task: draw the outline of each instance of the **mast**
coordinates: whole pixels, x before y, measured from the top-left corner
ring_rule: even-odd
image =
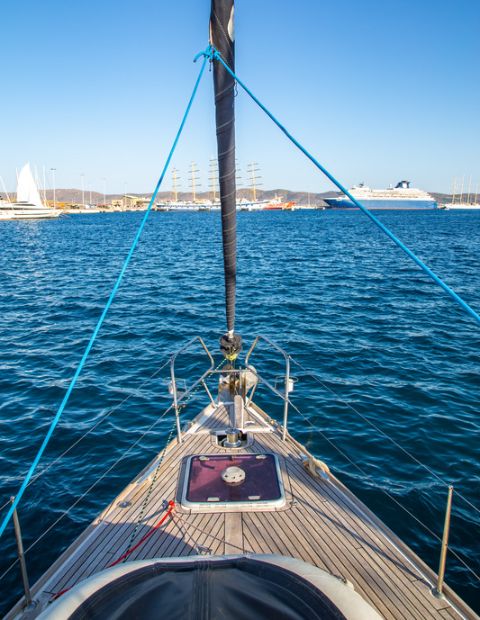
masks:
[[[82,207],[85,207],[85,176],[83,172],[80,176],[81,176],[82,195]],[[126,189],[124,193],[126,194]]]
[[[192,161],[190,165],[190,185],[192,192],[192,202],[196,204],[196,198],[197,188],[199,185],[200,177],[198,176],[199,170],[195,162]]]
[[[46,167],[47,166],[43,165],[43,201],[44,205],[47,205],[46,188]]]
[[[241,349],[241,338],[234,334],[236,283],[236,192],[235,169],[235,135],[234,112],[235,82],[233,78],[217,59],[213,63],[218,161],[220,192],[223,248],[225,283],[227,332],[220,340],[221,350],[227,359],[234,360]],[[212,0],[211,5],[210,30],[210,43],[221,55],[225,63],[234,71],[234,0]]]
[[[247,165],[247,171],[250,177],[250,188],[252,191],[252,198],[253,202],[257,202],[257,189],[259,184],[258,181],[259,177],[257,172],[260,172],[260,168],[259,168],[257,163],[252,161],[251,163]]]
[[[10,203],[13,201],[11,200],[8,192],[7,192],[5,184],[3,179],[0,175],[0,183],[2,187],[3,191],[7,198],[7,201]]]
[[[235,171],[236,185],[237,187],[241,187],[242,182],[243,178],[242,175],[241,168],[237,159],[235,161]]]
[[[180,178],[178,174],[179,171],[175,168],[173,168],[172,173],[172,179],[173,195],[173,199],[176,204],[178,201],[178,182]]]
[[[464,185],[464,181],[465,177],[463,175],[462,177],[461,186],[460,195],[459,204],[461,204],[463,199]]]
[[[211,193],[211,199],[214,204],[217,200],[218,182],[218,163],[216,159],[212,158],[210,159],[209,180],[210,184],[209,186]]]
[[[260,184],[258,179],[262,178],[257,174],[260,170],[258,165],[256,162],[252,162],[247,165],[248,172],[250,176],[250,186],[252,190],[252,201],[255,202],[257,201],[257,190]]]

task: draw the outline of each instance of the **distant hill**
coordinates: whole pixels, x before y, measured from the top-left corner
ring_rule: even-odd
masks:
[[[295,191],[284,189],[273,189],[271,190],[257,190],[257,200],[271,199],[277,196],[281,196],[283,200],[296,202],[298,204],[323,204],[323,198],[335,196],[336,192],[311,193],[300,191]],[[75,188],[64,189],[60,188],[55,191],[57,203],[73,203],[78,204],[82,203],[82,190]],[[97,192],[84,191],[85,203],[103,204],[104,200],[104,194]],[[252,191],[248,188],[241,188],[236,190],[239,198],[252,199]],[[171,191],[158,193],[157,200],[172,200],[173,196]],[[179,201],[188,201],[192,200],[192,196],[191,192],[179,192],[178,197]],[[113,200],[122,198],[123,194],[106,194],[105,198],[108,205]],[[197,192],[197,200],[203,200],[212,198],[211,192]],[[134,196],[151,198],[152,193],[145,193],[129,192],[129,196]],[[53,200],[53,190],[46,190],[46,197],[48,201]]]
[[[339,192],[331,191],[319,193],[310,193],[303,191],[290,190],[278,188],[270,190],[257,190],[257,200],[270,199],[281,195],[284,201],[292,201],[301,205],[306,205],[309,203],[313,205],[324,205],[324,199],[342,195]],[[78,204],[82,203],[82,190],[75,188],[65,189],[60,188],[56,190],[56,201],[62,203],[74,203]],[[90,204],[90,195],[92,204],[103,204],[104,200],[104,196],[102,193],[85,191],[85,202]],[[435,192],[429,192],[439,203],[449,203],[453,197],[449,194]],[[241,188],[236,190],[239,199],[243,198],[252,199],[252,191],[248,188]],[[159,192],[158,197],[159,201],[173,199],[172,192]],[[178,198],[180,201],[193,199],[191,192],[178,192]],[[106,204],[110,204],[113,200],[121,198],[123,194],[106,194]],[[197,192],[197,199],[201,200],[206,199],[211,199],[211,192]],[[151,198],[151,193],[144,194],[135,192],[128,195]],[[46,190],[46,196],[48,200],[53,200],[53,190]]]

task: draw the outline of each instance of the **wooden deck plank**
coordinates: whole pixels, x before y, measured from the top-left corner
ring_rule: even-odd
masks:
[[[302,523],[309,532],[310,544],[322,561],[313,563],[321,568],[326,564],[328,572],[346,578],[355,585],[355,589],[365,595],[368,600],[384,615],[388,610],[385,604],[385,599],[381,590],[376,583],[374,574],[365,574],[366,569],[341,546],[337,545],[335,539],[327,529],[320,527],[316,520],[309,521],[304,511],[299,507],[295,512]],[[298,552],[294,552],[294,556],[304,560]],[[401,614],[393,617],[403,617]],[[294,519],[290,518],[290,523]],[[385,617],[392,617],[391,615]]]
[[[99,533],[92,541],[90,547],[85,549],[81,557],[75,558],[75,562],[66,563],[64,574],[59,577],[52,590],[57,592],[98,571],[100,566],[104,566],[103,557],[115,559],[126,551],[128,543],[136,525],[143,503],[144,497],[148,491],[149,483],[145,482],[140,489],[133,488],[130,494],[123,499],[132,503],[129,507],[114,514],[107,513],[100,523],[106,526],[102,527]],[[163,484],[168,484],[172,494],[176,484],[176,478],[178,474],[178,460],[191,449],[202,448],[207,442],[206,438],[201,436],[191,436],[194,440],[190,448],[186,441],[173,457],[173,463],[169,463],[172,459],[171,451],[162,464],[163,475],[157,479],[156,492],[152,497],[151,502],[158,501],[164,490]],[[92,553],[91,547],[95,547],[95,554]],[[136,541],[141,537],[137,532]],[[120,523],[120,528],[114,527]],[[169,465],[174,464],[174,469]],[[117,498],[114,503],[118,503]],[[104,518],[109,517],[108,521]]]
[[[274,548],[270,548],[266,541],[264,539],[262,534],[258,530],[253,522],[248,517],[248,513],[244,513],[243,517],[244,546],[244,548],[252,553],[275,553]]]
[[[352,521],[352,515],[348,515],[348,510],[338,511],[336,504],[329,511],[330,503],[327,501],[322,504],[323,518],[333,519],[327,529],[318,519],[318,512],[319,508],[315,505],[313,509],[313,523],[316,523],[316,532],[330,532],[329,540],[332,541],[332,536],[336,539],[333,543],[333,550],[338,553],[341,549],[343,553],[350,548],[349,556],[351,556],[351,548],[356,549],[358,554],[362,555],[363,545],[358,541],[353,533],[358,531],[359,519]],[[368,580],[376,583],[376,590],[386,591],[381,581],[375,581],[375,575],[388,574],[398,588],[391,590],[390,598],[400,615],[402,607],[406,607],[411,614],[419,614],[426,618],[431,616],[428,609],[420,603],[415,595],[408,597],[399,604],[397,592],[410,594],[409,590],[405,588],[397,574],[398,567],[381,566],[381,562],[376,562],[378,566],[373,565],[380,556],[376,553],[366,553],[364,558],[370,570]],[[292,481],[292,489],[300,488],[304,494],[312,494],[311,487],[318,485],[316,479],[311,478],[310,485],[301,485]],[[336,536],[335,531],[338,526],[343,530],[341,536]],[[367,545],[371,545],[371,538],[367,537],[366,541]],[[361,570],[366,570],[366,564]],[[323,485],[330,484],[323,481]],[[302,503],[298,494],[297,498]],[[312,495],[314,501],[316,495]],[[332,542],[328,546],[332,547]]]
[[[415,593],[407,589],[407,593],[411,596],[399,602],[394,588],[389,588],[391,604],[394,604],[398,611],[398,618],[402,612],[399,610],[403,607],[407,607],[407,617],[410,617],[410,614],[414,616],[420,614],[424,617],[434,617],[430,610],[431,608],[430,601],[426,601],[426,606],[421,604],[421,603],[415,595]],[[368,581],[375,580],[375,575],[377,574],[382,575],[385,571],[391,577],[392,577],[399,591],[403,594],[405,593],[405,583],[401,583],[395,570],[393,570],[389,567],[381,566],[379,571],[377,571],[375,566],[372,566],[373,572],[370,573],[368,577]],[[285,453],[285,451],[271,443],[275,443],[279,440],[274,436],[270,435],[268,442],[270,448],[277,452],[281,452]],[[340,522],[348,528],[350,524],[338,510],[334,510],[335,518],[340,516],[341,520]],[[303,493],[313,486],[318,485],[314,479],[310,477],[309,484],[303,486]],[[338,551],[344,544],[344,540],[340,540],[340,545],[338,541],[334,544],[334,548]],[[359,549],[363,546],[360,544],[356,544],[354,539],[351,542],[351,546]],[[377,581],[377,590],[379,587],[382,591],[386,591],[380,581]],[[304,471],[302,465],[296,465],[297,472]],[[366,554],[367,563],[371,561],[372,554]],[[364,568],[362,565],[357,572],[361,573]],[[292,488],[295,489],[295,484],[292,480]],[[358,518],[356,525],[360,522],[364,523]],[[370,545],[371,538],[368,539]],[[327,507],[324,503],[323,508]],[[319,496],[315,495],[315,499]],[[344,513],[348,513],[347,509]],[[404,564],[404,560],[400,558]]]
[[[412,589],[408,587],[408,583],[411,579],[411,569],[406,563],[405,559],[400,556],[394,549],[383,544],[379,548],[371,545],[376,545],[381,542],[374,528],[367,529],[365,521],[361,519],[354,513],[349,512],[348,509],[339,511],[336,505],[333,506],[333,511],[328,515],[328,503],[322,506],[329,518],[334,518],[337,522],[337,526],[341,528],[344,527],[346,532],[350,530],[355,533],[351,541],[351,545],[359,552],[364,549],[368,549],[369,553],[366,553],[366,560],[377,565],[375,568],[381,573],[388,572],[397,586],[398,591],[409,592],[414,596],[411,596],[413,605],[417,605],[419,598]],[[358,533],[359,534],[358,541],[355,540]],[[318,508],[311,508],[316,512]],[[375,554],[370,552],[375,550]],[[391,565],[387,566],[388,561]],[[429,614],[426,610],[424,613]]]
[[[243,552],[243,526],[242,513],[237,512],[235,513],[229,513],[225,514],[224,519],[225,554],[237,554]]]
[[[390,536],[387,527],[370,519],[362,503],[351,496],[334,477],[329,481],[312,477],[305,469],[300,458],[303,449],[289,438],[283,443],[279,430],[270,428],[268,432],[255,432],[253,444],[241,449],[242,453],[277,453],[283,461],[282,468],[287,504],[283,509],[275,511],[223,512],[190,512],[176,507],[171,517],[129,556],[128,560],[174,557],[202,554],[273,553],[294,557],[350,580],[356,588],[386,619],[427,620],[442,618],[457,620],[461,617],[445,600],[432,599],[421,563],[413,567]],[[228,423],[227,411],[222,405],[205,417],[197,417],[204,423],[199,432],[185,432],[180,446],[174,440],[167,448],[160,468],[153,480],[134,485],[157,461],[153,460],[92,524],[80,544],[76,542],[62,555],[61,559],[39,584],[41,591],[58,592],[105,568],[126,551],[134,533],[133,546],[158,523],[165,511],[163,500],[178,499],[180,467],[187,455],[221,453],[226,452],[213,441],[210,432],[226,427]],[[247,410],[247,415],[259,425],[267,422]],[[118,502],[127,502],[123,509]]]

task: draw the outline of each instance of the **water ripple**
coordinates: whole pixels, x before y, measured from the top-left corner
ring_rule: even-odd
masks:
[[[480,330],[360,213],[310,212],[274,213],[240,213],[237,329],[248,343],[260,332],[283,344],[295,359],[319,376],[321,384],[300,368],[293,366],[298,381],[291,399],[310,423],[292,410],[291,428],[295,435],[320,457],[430,565],[437,568],[439,543],[385,495],[385,491],[440,536],[447,489],[367,422],[373,423],[454,487],[470,502],[479,507],[478,447],[480,443],[479,400]],[[111,409],[128,399],[27,490],[20,512],[26,547],[90,487],[168,407],[168,369],[138,390],[171,353],[194,334],[201,334],[214,351],[224,324],[220,218],[214,213],[153,213],[109,315],[41,465],[45,468]],[[56,222],[1,223],[2,263],[0,294],[0,467],[1,501],[16,491],[63,396],[112,287],[142,214],[97,215],[66,217]],[[475,307],[480,309],[480,216],[476,213],[390,213],[381,214],[382,220]],[[32,580],[38,577],[82,529],[162,447],[174,421],[168,416],[143,438],[125,459],[27,557]],[[472,542],[479,539],[479,513],[455,495],[451,538],[452,546],[479,574],[480,560]],[[450,556],[446,580],[479,611],[477,581],[460,563]],[[274,382],[283,367],[269,351],[259,348],[255,363],[259,371]],[[16,568],[1,583],[2,590],[14,593],[2,601],[5,609],[21,591]],[[4,535],[0,574],[16,556],[11,527]],[[283,405],[259,389],[259,402],[281,418]],[[194,354],[185,361],[183,377],[202,368],[203,358]],[[195,397],[183,415],[195,415],[203,400]]]

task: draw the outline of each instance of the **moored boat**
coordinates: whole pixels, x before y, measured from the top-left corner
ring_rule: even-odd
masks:
[[[442,208],[449,210],[480,210],[480,203],[470,202],[472,203],[466,202],[461,202],[455,203],[446,203],[442,205]]]
[[[268,201],[263,208],[266,210],[294,210],[296,202],[292,201],[286,201],[288,202],[283,201],[281,196],[275,196],[272,200]]]
[[[61,215],[61,211],[44,205],[40,197],[37,186],[33,177],[29,164],[27,163],[21,170],[18,177],[17,188],[17,198],[16,202],[0,202],[0,218],[7,220],[53,219]]]
[[[433,197],[425,191],[410,187],[410,181],[401,181],[394,187],[390,187],[386,189],[372,189],[366,186],[362,183],[351,188],[350,193],[361,202],[363,206],[369,209],[394,210],[402,210],[433,209],[437,207],[437,203]],[[324,198],[329,207],[343,209],[357,208],[355,204],[347,197],[341,196],[342,197]]]

